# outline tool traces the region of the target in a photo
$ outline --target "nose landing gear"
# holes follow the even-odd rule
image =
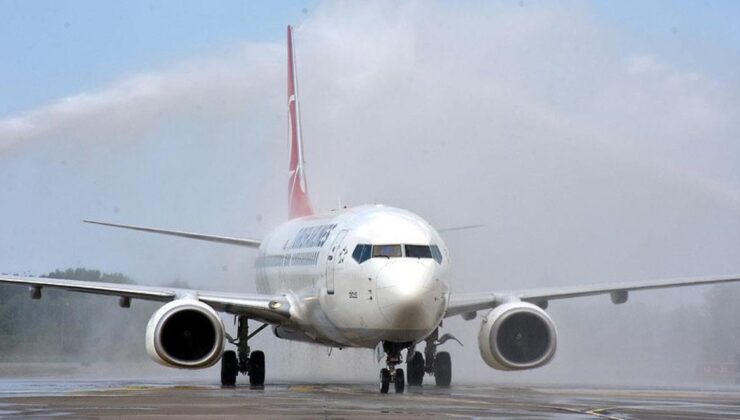
[[[403,349],[409,347],[410,343],[399,343],[383,342],[383,349],[386,354],[386,361],[387,367],[380,370],[380,392],[384,394],[389,392],[390,384],[394,383],[394,389],[396,393],[403,393],[405,389],[405,377],[403,369],[397,368],[395,367],[402,362],[401,352]]]
[[[237,346],[237,351],[229,350],[223,353],[221,364],[221,380],[222,386],[234,386],[236,382],[236,377],[240,373],[249,375],[250,386],[254,388],[260,388],[264,386],[265,372],[265,357],[263,351],[253,351],[252,353],[247,341],[268,326],[268,324],[264,324],[250,334],[249,332],[248,319],[246,316],[238,316],[237,339],[228,337],[228,342]]]

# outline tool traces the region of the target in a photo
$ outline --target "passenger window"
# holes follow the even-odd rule
[[[406,257],[411,258],[432,258],[432,253],[429,246],[421,245],[405,245]]]
[[[395,258],[401,257],[401,245],[372,245],[372,258],[378,257]]]
[[[431,248],[430,246],[432,256],[435,260],[437,263],[441,264],[443,259],[442,254],[438,246],[436,245],[431,245]]]
[[[355,248],[352,255],[353,259],[359,264],[360,264],[369,259],[371,254],[371,245],[367,244],[358,244]]]

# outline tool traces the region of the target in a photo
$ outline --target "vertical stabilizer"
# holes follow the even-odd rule
[[[288,60],[288,121],[290,158],[289,171],[289,219],[311,215],[313,211],[308,194],[304,168],[303,147],[301,127],[300,112],[298,101],[297,76],[293,42],[292,27],[288,25],[287,32]]]

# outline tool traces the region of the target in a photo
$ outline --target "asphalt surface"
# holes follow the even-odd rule
[[[162,382],[55,380],[42,379],[24,380],[0,379],[0,418],[70,417],[74,418],[127,417],[148,418],[174,417],[181,418],[273,418],[282,417],[305,418],[376,418],[380,417],[409,418],[469,417],[538,418],[679,419],[740,419],[740,387],[707,390],[673,389],[630,389],[550,386],[516,387],[485,385],[456,385],[449,389],[440,389],[431,385],[420,388],[410,388],[406,393],[381,395],[373,384],[285,384],[269,385],[262,389],[251,389],[247,386],[225,388],[207,383],[195,384],[170,384]]]

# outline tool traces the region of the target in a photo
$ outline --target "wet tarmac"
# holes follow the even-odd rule
[[[406,393],[381,395],[373,384],[285,384],[269,385],[262,389],[251,389],[247,386],[225,388],[207,383],[196,384],[124,381],[4,380],[0,379],[0,418],[70,417],[75,418],[127,417],[150,418],[170,416],[181,418],[271,418],[283,417],[304,418],[390,418],[489,417],[538,419],[543,418],[674,419],[740,419],[740,387],[706,390],[674,389],[630,389],[550,386],[514,387],[486,385],[456,385],[449,389],[441,389],[431,386],[409,389]]]

